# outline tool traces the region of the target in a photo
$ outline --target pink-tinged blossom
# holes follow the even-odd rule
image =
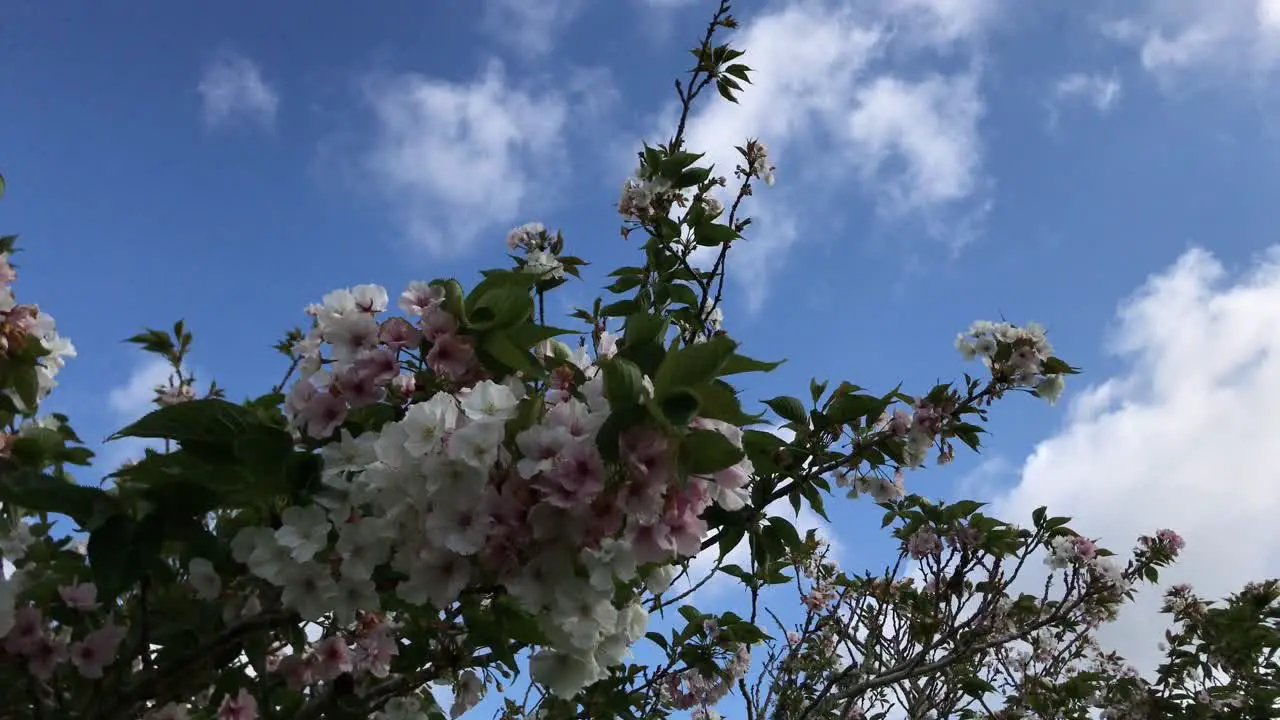
[[[80,611],[91,611],[97,607],[97,587],[92,582],[72,585],[60,586],[58,590],[59,596],[68,607]]]
[[[1175,556],[1185,547],[1185,541],[1179,534],[1170,529],[1162,529],[1157,532],[1156,538],[1168,548],[1171,553]]]
[[[342,674],[351,672],[354,668],[355,657],[345,640],[338,636],[332,636],[321,641],[314,649],[314,655],[316,659],[315,673],[321,680],[330,680]]]
[[[381,401],[385,396],[385,389],[379,385],[378,378],[373,373],[362,372],[358,365],[349,367],[337,374],[335,378],[335,385],[341,399],[352,408],[357,408],[374,404]]]
[[[325,438],[332,434],[345,420],[348,408],[345,402],[329,392],[317,392],[300,411],[296,419],[296,423],[309,437],[317,439]]]
[[[908,552],[913,559],[920,560],[926,557],[936,555],[942,551],[942,543],[938,536],[929,529],[921,529],[913,534],[907,541]]]
[[[474,349],[470,341],[464,338],[454,335],[443,335],[436,340],[427,355],[426,360],[429,367],[436,373],[452,381],[459,381],[465,378],[472,370],[476,361]]]
[[[552,467],[544,476],[543,489],[547,491],[547,501],[559,507],[566,508],[589,505],[604,488],[604,468],[602,460],[594,447],[583,443],[570,444],[557,456]]]
[[[391,380],[390,384],[393,390],[400,395],[407,398],[413,394],[416,388],[416,379],[414,375],[410,373],[404,373],[398,375]]]
[[[366,314],[354,313],[334,317],[322,325],[324,339],[330,343],[335,359],[344,362],[350,362],[363,350],[371,349],[377,345],[379,340],[379,325],[373,317]]]
[[[668,526],[662,522],[646,525],[633,522],[629,525],[626,536],[632,547],[638,563],[643,564],[670,560],[676,548],[676,542]]]
[[[548,410],[545,420],[547,426],[566,429],[573,438],[579,440],[593,440],[597,431],[603,423],[607,413],[593,413],[585,403],[575,398],[570,398],[562,402],[554,405]]]
[[[27,653],[28,667],[29,671],[36,677],[43,680],[49,679],[59,665],[67,660],[69,656],[68,645],[63,639],[45,635],[37,640]]]
[[[16,610],[12,627],[4,639],[4,649],[11,654],[25,655],[35,648],[44,634],[44,622],[40,610],[33,606],[26,606]]]
[[[643,427],[628,429],[621,438],[622,459],[636,476],[648,478],[656,477],[665,480],[674,476],[674,465],[667,439],[655,430]]]
[[[422,333],[413,325],[403,318],[399,317],[392,317],[382,323],[379,332],[379,340],[393,351],[417,347],[422,340]]]
[[[398,303],[399,307],[405,312],[413,316],[422,315],[425,310],[438,304],[444,296],[443,288],[421,281],[415,281],[410,283],[406,290],[401,294]]]
[[[363,376],[368,376],[375,384],[384,385],[399,374],[400,370],[399,362],[394,351],[385,347],[379,347],[362,353],[356,361],[355,366]]]
[[[83,640],[72,645],[70,649],[71,661],[83,677],[94,679],[102,677],[104,668],[114,662],[119,646],[125,635],[124,628],[114,625],[107,625],[88,634]]]
[[[537,425],[517,434],[516,441],[521,456],[517,463],[517,470],[522,478],[529,479],[542,472],[548,471],[555,465],[556,459],[560,454],[573,440],[567,428],[544,425]]]
[[[447,311],[437,305],[424,310],[420,324],[422,335],[428,342],[435,343],[444,337],[455,334],[458,328],[456,319]]]
[[[356,658],[358,669],[378,678],[384,678],[388,676],[392,660],[398,653],[398,646],[395,638],[388,629],[379,629],[360,638],[357,644]]]
[[[256,720],[259,716],[259,708],[256,700],[246,688],[241,688],[235,696],[228,695],[223,700],[218,709],[217,720]]]
[[[280,659],[276,669],[285,679],[286,684],[291,690],[299,691],[311,685],[315,680],[315,671],[316,661],[311,657],[296,654],[292,654]]]

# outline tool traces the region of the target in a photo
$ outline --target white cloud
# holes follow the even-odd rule
[[[1280,511],[1280,484],[1275,482],[1273,441],[1280,427],[1267,410],[1280,402],[1280,251],[1279,246],[1263,256],[1249,272],[1234,278],[1207,251],[1190,250],[1169,269],[1151,277],[1139,292],[1121,306],[1113,346],[1128,367],[1123,373],[1083,392],[1063,429],[1038,445],[1023,467],[1021,482],[994,505],[995,516],[1025,522],[1033,508],[1046,504],[1052,514],[1074,516],[1073,527],[1123,555],[1138,536],[1166,526],[1180,532],[1188,543],[1181,561],[1161,575],[1162,585],[1189,581],[1205,596],[1216,599],[1240,588],[1245,582],[1280,575],[1280,527],[1273,521]],[[1158,614],[1159,592],[1146,591],[1102,637],[1141,669],[1151,670],[1167,618]]]
[[[1087,102],[1098,111],[1105,114],[1115,107],[1121,98],[1122,84],[1115,72],[1107,75],[1098,74],[1072,73],[1061,78],[1054,86],[1054,97],[1060,101],[1075,100]]]
[[[585,5],[584,0],[540,0],[536,2],[521,0],[488,0],[485,6],[483,23],[488,32],[502,39],[527,56],[540,56],[549,53],[555,46],[558,33],[563,32],[579,14]]]
[[[258,65],[247,57],[225,49],[216,55],[205,67],[198,87],[203,103],[203,114],[206,125],[211,128],[219,127],[242,121],[268,126],[274,122],[280,103],[278,94],[265,80]]]
[[[1104,34],[1137,50],[1142,65],[1165,82],[1170,82],[1197,71],[1223,72],[1250,76],[1275,70],[1280,61],[1280,2],[1273,0],[1144,0],[1127,5],[1127,12],[1103,25]]]
[[[172,372],[171,366],[161,358],[148,357],[145,361],[137,365],[124,383],[109,390],[107,400],[117,425],[112,432],[138,419],[154,408],[155,388],[161,385],[167,385]],[[140,458],[146,448],[159,448],[159,443],[135,438],[123,438],[112,441],[104,446],[95,464],[106,472],[114,472],[124,461]]]
[[[741,159],[733,147],[752,137],[765,141],[777,170],[777,187],[758,190],[745,212],[757,221],[746,241],[735,246],[731,275],[747,293],[748,307],[759,308],[767,298],[768,280],[804,230],[790,207],[814,194],[848,186],[871,198],[885,217],[898,221],[910,216],[924,219],[972,200],[982,207],[982,153],[978,125],[983,113],[977,70],[970,66],[943,74],[898,72],[902,60],[928,61],[941,48],[974,43],[996,8],[995,2],[968,3],[951,0],[888,0],[868,6],[823,0],[791,0],[746,19],[733,44],[747,52],[742,60],[755,70],[737,105],[714,98],[699,105],[685,133],[689,149],[707,153],[719,173],[729,177]],[[657,137],[664,140],[673,125],[664,122]]]
[[[560,157],[569,102],[562,94],[535,94],[510,84],[500,63],[493,62],[472,82],[455,83],[410,72],[370,86],[369,99],[377,118],[377,139],[366,160],[369,169],[393,204],[411,238],[440,255],[454,255],[466,250],[481,232],[501,227],[503,233],[531,204],[535,185],[548,177],[549,166]]]

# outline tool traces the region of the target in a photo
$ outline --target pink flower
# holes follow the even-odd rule
[[[245,688],[241,688],[236,696],[227,695],[218,709],[217,720],[257,720],[259,714],[258,705],[255,698]]]
[[[1185,542],[1178,533],[1170,529],[1162,529],[1157,532],[1156,538],[1169,549],[1170,553],[1175,556],[1185,547]]]
[[[332,636],[321,641],[316,647],[314,651],[317,663],[316,670],[319,677],[326,681],[353,670],[354,660],[352,652],[344,639],[337,636]]]
[[[475,355],[473,347],[467,339],[454,335],[443,335],[436,340],[427,355],[426,360],[429,367],[436,373],[450,380],[459,381],[466,377],[473,367],[475,362]]]
[[[158,708],[154,709],[144,716],[144,720],[188,720],[188,708],[184,705],[172,702]]]
[[[12,654],[25,655],[35,649],[44,635],[44,624],[41,612],[33,606],[27,606],[18,609],[14,615],[14,623],[4,640],[4,646],[6,651]]]
[[[676,549],[676,543],[669,529],[665,523],[658,522],[653,524],[645,525],[637,523],[633,523],[628,526],[626,536],[632,547],[638,564],[644,564],[669,560]]]
[[[293,654],[280,659],[276,669],[284,676],[287,687],[296,692],[309,686],[315,681],[314,674],[315,661],[311,658]]]
[[[376,348],[363,354],[357,359],[355,366],[361,375],[367,377],[375,384],[384,385],[399,374],[400,368],[395,352],[387,348]]]
[[[1089,539],[1082,536],[1074,537],[1074,548],[1078,557],[1084,560],[1088,560],[1094,557],[1096,553],[1096,543]]]
[[[622,459],[638,477],[659,477],[666,481],[674,476],[674,465],[667,439],[655,430],[641,427],[630,429],[624,433],[621,439]]]
[[[423,336],[428,342],[435,343],[446,336],[453,335],[457,329],[457,322],[451,314],[437,305],[433,305],[423,311],[421,325]]]
[[[405,319],[398,317],[392,317],[385,321],[380,328],[379,338],[390,350],[400,350],[406,348],[416,348],[422,340],[422,333]]]
[[[554,465],[545,475],[545,480],[541,485],[548,493],[547,501],[559,507],[568,508],[590,504],[604,487],[604,469],[602,460],[594,447],[581,443],[575,443],[567,446],[555,460]]]
[[[352,408],[356,408],[374,404],[382,400],[385,396],[385,389],[379,385],[376,377],[373,373],[362,372],[359,366],[352,366],[347,368],[335,378],[336,387],[343,400]]]
[[[64,603],[73,609],[81,611],[89,611],[97,608],[97,587],[92,583],[79,584],[59,587],[58,592]]]
[[[332,434],[344,421],[347,413],[347,405],[343,400],[328,392],[315,394],[302,410],[298,417],[299,424],[309,437],[317,439],[325,438]]]
[[[75,665],[83,677],[95,679],[102,677],[104,668],[115,660],[119,645],[125,636],[125,629],[115,625],[107,625],[92,632],[81,641],[72,645],[70,649],[71,662]]]
[[[50,678],[59,664],[67,660],[68,656],[68,650],[67,643],[60,639],[45,635],[39,638],[27,654],[29,671],[37,678],[45,680]]]
[[[391,387],[399,394],[406,397],[411,396],[416,388],[416,379],[414,375],[409,373],[404,373],[397,376],[391,380]]]
[[[380,629],[361,638],[357,644],[357,658],[359,669],[377,678],[385,678],[389,673],[392,660],[398,653],[398,646],[394,637],[388,629]]]
[[[444,297],[443,288],[419,281],[414,281],[400,296],[398,304],[402,310],[411,315],[422,315],[426,310],[439,304]]]

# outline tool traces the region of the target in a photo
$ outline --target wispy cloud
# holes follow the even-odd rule
[[[1105,114],[1114,108],[1121,98],[1122,86],[1120,79],[1115,73],[1105,75],[1099,74],[1071,73],[1059,79],[1054,88],[1054,97],[1059,101],[1084,101],[1100,112]]]
[[[455,255],[464,252],[482,231],[504,228],[520,219],[536,195],[535,187],[548,178],[546,167],[563,154],[563,134],[571,101],[559,92],[536,93],[510,84],[502,65],[494,60],[471,82],[455,83],[410,72],[371,83],[367,96],[376,118],[376,138],[364,161],[390,202],[411,239],[438,255]]]
[[[1280,67],[1280,0],[1240,0],[1233,2],[1218,0],[1143,0],[1123,5],[1127,10],[1112,17],[1100,27],[1105,36],[1136,49],[1141,65],[1166,84],[1208,73],[1255,78]]]
[[[276,91],[264,78],[260,68],[252,59],[227,49],[216,54],[205,66],[198,87],[203,103],[203,116],[206,127],[217,128],[242,122],[270,127],[274,122],[281,102]]]
[[[534,57],[545,55],[555,48],[563,33],[567,30],[585,7],[585,0],[541,0],[534,2],[523,0],[486,0],[482,23],[488,32],[524,55]]]
[[[995,504],[995,515],[1013,520],[1028,518],[1033,508],[1046,504],[1054,515],[1074,516],[1073,528],[1122,553],[1140,535],[1167,526],[1182,534],[1188,543],[1180,562],[1161,574],[1164,585],[1189,581],[1204,595],[1217,598],[1239,589],[1245,582],[1280,575],[1280,532],[1273,520],[1280,511],[1280,486],[1275,481],[1272,445],[1280,423],[1251,410],[1280,402],[1280,266],[1280,246],[1262,257],[1247,274],[1233,278],[1215,258],[1200,249],[1188,252],[1171,267],[1155,275],[1120,309],[1113,347],[1127,367],[1123,373],[1081,393],[1064,429],[1039,444],[1024,464],[1020,483]],[[1146,590],[1102,637],[1143,670],[1154,668],[1157,644],[1169,619],[1158,613],[1159,595]]]
[[[749,308],[760,308],[768,297],[769,283],[807,228],[793,208],[818,196],[846,193],[872,200],[885,220],[921,220],[929,227],[966,225],[960,218],[985,208],[982,145],[977,127],[984,113],[975,48],[997,5],[991,2],[964,3],[947,0],[896,0],[867,7],[825,0],[794,0],[771,6],[745,21],[734,44],[748,51],[744,61],[754,69],[753,82],[740,96],[740,103],[706,102],[692,116],[685,136],[692,151],[707,152],[718,173],[729,177],[740,160],[733,147],[752,137],[765,141],[777,170],[777,187],[760,190],[751,200],[748,214],[757,222],[748,241],[735,247],[734,280],[746,294]],[[933,62],[943,48],[952,55],[946,72],[902,72],[905,60],[916,66]],[[932,223],[941,214],[950,214],[956,222]],[[665,139],[669,123],[653,135]],[[955,56],[969,59],[956,70]]]

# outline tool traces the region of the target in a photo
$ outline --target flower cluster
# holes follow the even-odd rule
[[[1053,349],[1048,341],[1043,327],[1034,323],[1021,327],[1005,322],[978,321],[956,338],[956,347],[967,361],[978,357],[992,371],[993,377],[1014,387],[1033,388],[1038,395],[1051,403],[1055,403],[1065,387],[1063,372],[1055,368],[1047,368],[1046,363],[1052,356]]]
[[[19,304],[11,286],[17,276],[16,269],[9,263],[9,252],[0,252],[0,358],[26,349],[32,339],[38,343],[40,357],[35,360],[36,402],[46,397],[57,384],[55,378],[68,358],[76,357],[76,351],[71,342],[57,333],[54,319],[34,304]],[[5,388],[3,392],[20,412],[31,410],[13,388]]]
[[[283,589],[283,603],[311,621],[330,614],[340,623],[351,623],[359,613],[379,611],[379,593],[391,587],[374,583],[375,570],[385,565],[395,572],[394,592],[409,604],[447,608],[469,584],[497,585],[540,621],[549,644],[532,659],[533,675],[566,696],[603,676],[644,633],[648,615],[636,601],[615,599],[615,585],[646,579],[651,588],[670,584],[671,564],[697,553],[708,528],[702,514],[714,502],[731,511],[744,506],[753,469],[748,459],[711,475],[678,479],[673,440],[655,429],[636,427],[621,435],[619,463],[608,465],[597,450],[596,433],[610,413],[602,374],[583,349],[572,353],[560,342],[543,350],[544,359],[567,363],[537,395],[517,377],[496,381],[484,376],[436,287],[414,283],[401,297],[401,305],[417,322],[394,318],[379,324],[375,316],[388,306],[385,289],[369,285],[332,293],[310,311],[318,322],[302,349],[302,374],[285,402],[292,424],[305,436],[323,438],[333,434],[351,409],[393,398],[393,380],[403,377],[399,355],[419,342],[429,344],[425,364],[453,387],[416,402],[407,397],[403,417],[355,438],[345,430],[323,449],[325,491],[311,505],[284,508],[279,529],[256,526],[241,529],[232,544],[234,557],[258,577]],[[725,422],[696,418],[691,427],[718,432],[741,448],[741,430]],[[523,407],[542,409],[530,424],[514,433]],[[517,246],[529,247],[537,233],[528,227],[513,232]],[[612,338],[603,337],[597,356],[608,357]],[[332,346],[331,358],[321,357],[321,344]]]
[[[101,679],[105,668],[114,662],[126,632],[125,628],[108,619],[102,622],[77,623],[73,626],[47,620],[41,610],[33,605],[25,605],[0,618],[0,631],[4,631],[0,643],[4,654],[24,664],[32,676],[44,680],[49,679],[61,664],[69,661],[83,678]],[[96,587],[91,583],[60,586],[57,591],[66,607],[80,614],[94,613],[98,608]]]

